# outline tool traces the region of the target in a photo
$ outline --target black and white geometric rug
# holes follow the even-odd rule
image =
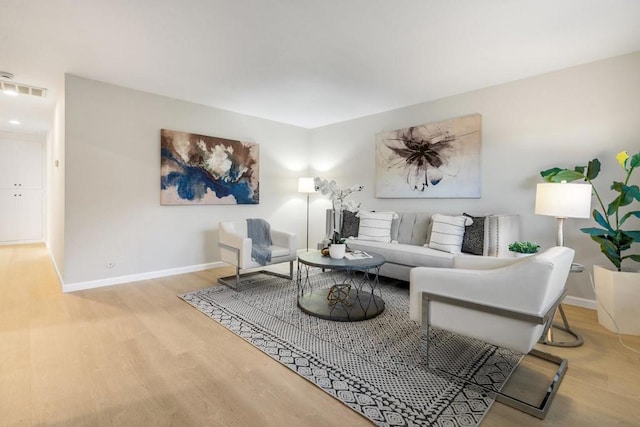
[[[385,311],[376,318],[359,322],[334,322],[307,315],[296,306],[296,282],[260,274],[244,280],[240,293],[221,285],[180,295],[182,299],[334,397],[380,426],[477,426],[495,400],[477,387],[455,382],[427,370],[420,349],[421,327],[408,316],[409,299],[407,283],[380,278]],[[521,359],[522,355],[441,330],[431,330],[430,363],[473,382],[499,390]],[[331,284],[321,272],[313,276],[313,281],[327,281],[328,288]]]

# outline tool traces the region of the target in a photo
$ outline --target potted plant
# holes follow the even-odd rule
[[[613,181],[609,188],[615,192],[613,200],[606,204],[593,183],[601,171],[601,162],[597,159],[593,159],[585,166],[577,166],[572,169],[554,168],[540,172],[545,181],[555,182],[583,180],[591,184],[599,207],[593,210],[592,216],[598,227],[581,228],[581,231],[587,234],[600,246],[600,250],[615,268],[594,265],[594,276],[598,305],[598,319],[601,324],[611,330],[629,334],[640,335],[640,276],[637,263],[628,267],[629,261],[640,262],[640,253],[627,253],[633,250],[633,245],[640,242],[640,231],[627,228],[632,221],[626,222],[632,218],[640,218],[638,207],[640,200],[640,190],[638,185],[630,185],[630,179],[634,170],[640,166],[640,152],[630,156],[625,150],[617,154],[616,159],[625,173],[622,181]]]
[[[314,182],[316,191],[320,191],[324,195],[329,195],[332,202],[332,232],[329,238],[329,253],[332,258],[340,259],[344,257],[346,250],[345,239],[341,237],[340,231],[341,227],[342,210],[357,211],[360,204],[351,200],[346,200],[347,197],[354,192],[359,192],[365,187],[361,185],[355,185],[342,190],[338,189],[336,182],[333,180],[329,181],[315,177]]]
[[[528,241],[516,241],[508,245],[509,251],[513,252],[516,257],[528,256],[537,253],[540,247],[537,243]]]
[[[340,234],[335,230],[333,236],[329,245],[329,254],[331,258],[337,259],[341,259],[345,256],[346,250],[346,246],[345,239],[340,237]]]

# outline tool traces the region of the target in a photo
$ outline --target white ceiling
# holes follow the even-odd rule
[[[139,0],[0,0],[0,70],[14,72],[16,82],[49,88],[48,99],[14,99],[0,93],[0,130],[45,132],[51,121],[53,106],[66,73],[304,127],[312,128],[448,96],[626,53],[640,51],[640,0]],[[23,120],[20,128],[6,124],[12,118]]]

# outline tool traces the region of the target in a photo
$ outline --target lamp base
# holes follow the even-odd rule
[[[565,217],[556,217],[558,222],[557,239],[557,246],[564,246],[564,238],[563,229],[564,223],[566,219]]]
[[[582,345],[584,341],[581,335],[571,329],[561,303],[556,311],[560,313],[562,320],[562,324],[554,323],[550,326],[545,336],[540,339],[539,342],[546,345],[560,347],[577,347]],[[564,237],[563,228],[566,217],[556,217],[558,222],[557,239],[557,246],[564,246]],[[558,341],[554,340],[553,328],[560,330],[573,337],[573,340],[567,341]],[[583,271],[578,269],[574,270],[574,264],[572,264],[572,271],[576,272]]]

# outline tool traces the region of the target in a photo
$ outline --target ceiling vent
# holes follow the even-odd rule
[[[0,81],[0,90],[5,91],[12,91],[18,94],[23,95],[29,95],[43,98],[47,96],[46,95],[47,89],[28,85],[24,84],[4,81]]]

